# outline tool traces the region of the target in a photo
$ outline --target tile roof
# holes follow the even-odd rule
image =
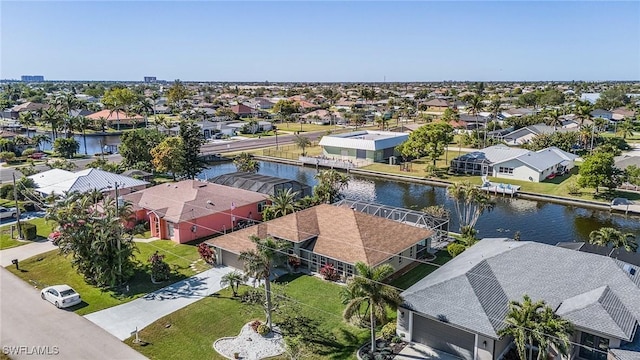
[[[233,203],[238,207],[266,200],[266,195],[254,192],[216,184],[192,180],[185,180],[176,183],[162,184],[130,194],[123,196],[125,200],[132,202],[135,208],[141,208],[154,211],[167,220],[173,222],[187,221],[220,212],[229,212]]]
[[[315,238],[312,251],[317,254],[352,264],[358,261],[362,261],[372,266],[378,265],[392,256],[405,250],[419,242],[433,235],[433,231],[404,224],[353,210],[346,206],[338,207],[326,204],[322,204],[239,231],[209,240],[209,244],[237,253],[244,250],[253,248],[253,244],[248,240],[250,235],[257,235],[261,237],[271,236],[296,243]]]
[[[596,332],[630,342],[640,317],[640,267],[636,267],[608,257],[532,242],[517,242],[506,239],[484,239],[479,242],[402,293],[406,307],[435,318],[446,318],[448,322],[471,331],[495,338],[505,314],[505,299],[502,295],[501,290],[508,300],[521,301],[524,294],[529,295],[534,301],[543,300],[551,307],[566,315],[579,328]]]
[[[106,109],[87,115],[86,118],[93,120],[98,120],[101,118],[105,118],[106,120],[111,122],[116,121],[122,121],[137,120],[141,120],[144,118],[140,115],[136,114],[128,114],[122,111],[112,111],[108,109]]]

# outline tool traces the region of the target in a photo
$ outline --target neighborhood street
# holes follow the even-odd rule
[[[145,357],[93,323],[72,312],[60,309],[41,299],[40,292],[3,268],[0,272],[0,282],[2,286],[0,297],[0,342],[4,351],[13,359],[86,359],[99,360],[124,359],[128,360],[145,359]]]

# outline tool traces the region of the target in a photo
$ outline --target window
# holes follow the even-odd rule
[[[609,347],[609,339],[603,338],[598,337],[598,336],[583,332],[581,336],[580,344],[585,345],[579,348],[579,356],[587,360],[606,360]]]
[[[413,246],[410,248],[409,257],[413,257],[414,255],[414,246]]]
[[[398,257],[398,263],[401,264],[403,260],[403,256],[401,255],[399,256]]]
[[[499,167],[498,172],[502,174],[513,174],[514,169],[513,168],[505,167]]]
[[[262,201],[257,204],[257,209],[259,213],[261,213],[267,205],[267,203],[266,201]]]

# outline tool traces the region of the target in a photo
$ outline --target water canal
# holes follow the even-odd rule
[[[585,241],[591,231],[603,227],[613,227],[625,232],[630,232],[640,239],[640,218],[611,213],[604,211],[530,200],[503,198],[498,197],[494,210],[481,216],[477,225],[480,237],[512,237],[516,231],[520,231],[521,239],[553,244],[565,241]],[[345,193],[346,197],[376,202],[387,205],[419,210],[430,205],[442,204],[453,212],[453,203],[447,198],[445,188],[365,177],[353,176]],[[316,170],[312,168],[260,161],[260,174],[274,176],[296,180],[313,186],[317,183],[314,177]],[[222,163],[211,166],[200,175],[202,179],[236,171],[233,163]],[[458,230],[457,220],[452,212],[452,223],[450,228],[453,232]]]

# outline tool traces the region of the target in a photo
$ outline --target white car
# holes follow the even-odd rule
[[[17,210],[14,206],[14,208],[7,208],[0,206],[0,219],[11,218],[16,218],[17,216]]]
[[[67,285],[56,285],[42,289],[41,294],[42,299],[46,300],[50,302],[59,308],[63,308],[73,306],[78,304],[82,301],[80,295],[73,289]]]

